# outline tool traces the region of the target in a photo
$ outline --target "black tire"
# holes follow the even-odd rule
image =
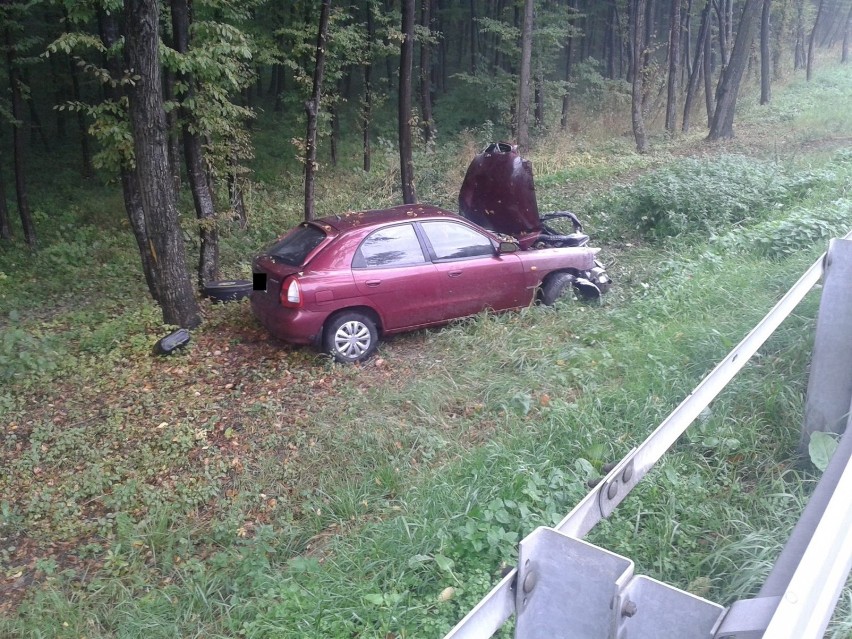
[[[541,301],[544,305],[551,306],[556,303],[559,299],[567,299],[566,295],[573,294],[573,289],[575,278],[572,274],[565,272],[561,272],[550,275],[542,285],[541,294]]]
[[[214,281],[204,286],[202,290],[204,295],[212,299],[223,302],[239,300],[248,296],[251,292],[253,287],[253,282],[246,280],[228,280],[226,281]]]
[[[352,311],[345,311],[333,316],[327,321],[325,326],[323,344],[325,351],[332,355],[337,362],[344,363],[354,363],[364,361],[374,353],[378,344],[378,334],[376,323],[369,317],[363,313]]]
[[[155,344],[153,350],[156,355],[168,355],[185,346],[190,342],[190,334],[187,329],[181,328],[158,340]]]

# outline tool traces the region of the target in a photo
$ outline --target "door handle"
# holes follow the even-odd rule
[[[449,273],[448,271],[448,276],[454,278],[459,277],[461,276],[463,272],[461,271],[450,271]]]
[[[364,283],[369,287],[376,287],[380,285],[381,284],[381,280],[368,280]]]

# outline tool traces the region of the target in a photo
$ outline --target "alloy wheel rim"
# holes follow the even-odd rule
[[[370,332],[367,326],[361,322],[357,321],[348,321],[341,325],[335,333],[334,342],[336,350],[342,355],[347,358],[353,359],[363,355],[369,348],[371,344],[371,337]]]

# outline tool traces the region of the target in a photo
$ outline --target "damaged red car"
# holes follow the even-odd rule
[[[254,279],[251,303],[254,314],[273,336],[295,344],[312,344],[329,352],[338,362],[359,362],[373,354],[382,336],[437,325],[489,309],[499,311],[527,306],[537,300],[549,305],[572,290],[585,297],[599,297],[611,284],[605,271],[595,258],[600,249],[590,247],[577,218],[569,212],[538,216],[531,166],[508,144],[496,142],[477,155],[468,170],[459,198],[461,215],[429,205],[405,205],[379,210],[348,212],[302,223],[253,260]],[[573,231],[562,235],[551,226],[560,217],[573,223]]]

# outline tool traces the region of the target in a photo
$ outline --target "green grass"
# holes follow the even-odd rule
[[[750,128],[763,111],[747,110],[739,124],[744,147],[722,149],[734,159],[677,159],[695,140],[678,142],[650,157],[639,157],[619,138],[602,148],[581,140],[543,144],[535,158],[542,207],[586,210],[616,285],[601,305],[574,302],[502,315],[484,314],[446,328],[389,339],[369,366],[339,367],[311,351],[268,342],[244,304],[204,305],[205,323],[186,352],[167,359],[150,357],[150,345],[164,330],[154,306],[144,300],[130,234],[98,231],[123,228],[119,199],[106,189],[62,187],[39,254],[14,246],[0,255],[3,335],[0,342],[0,421],[6,425],[0,450],[0,577],[35,580],[19,609],[0,620],[0,637],[440,637],[474,605],[516,558],[517,541],[536,527],[559,521],[587,492],[587,481],[642,440],[759,319],[823,249],[827,237],[851,226],[848,151],[778,153]],[[793,463],[818,297],[813,293],[620,508],[591,534],[590,541],[636,560],[638,571],[723,603],[756,593],[816,478]],[[637,233],[635,212],[606,203],[612,181],[686,217],[714,203],[707,189],[694,203],[665,187],[667,175],[693,189],[705,171],[740,183],[761,175],[785,196],[730,225],[676,228],[665,237]],[[249,231],[228,230],[222,248],[227,275],[244,275],[249,254],[300,217],[298,176],[275,164],[291,151],[279,142],[259,150]],[[322,211],[375,207],[398,201],[393,150],[378,145],[373,172],[343,167],[318,189]],[[420,198],[451,207],[468,159],[486,130],[417,153]],[[791,110],[804,89],[795,83],[789,95],[777,90],[775,106],[803,136],[820,101]],[[826,102],[846,93],[848,71],[825,70]],[[726,196],[742,209],[752,211],[751,191],[741,189]],[[849,628],[846,598],[835,621],[836,637]],[[852,128],[836,109],[832,137]]]

